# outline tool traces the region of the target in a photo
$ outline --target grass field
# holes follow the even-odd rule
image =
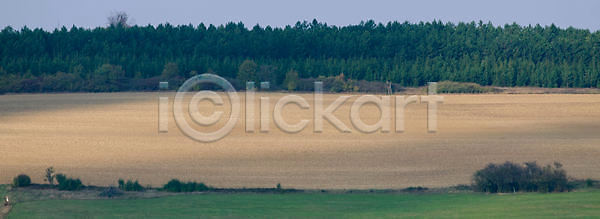
[[[273,218],[292,217],[341,217],[345,218],[416,217],[462,217],[486,218],[493,217],[521,217],[528,218],[551,217],[597,217],[600,213],[600,190],[592,190],[579,192],[548,194],[537,193],[492,195],[472,193],[442,194],[279,194],[190,194],[148,199],[98,200],[52,200],[25,202],[14,206],[7,218],[87,218],[91,216],[95,218],[119,217],[136,218],[189,218],[224,217],[228,218],[265,217]]]
[[[0,153],[2,157],[0,164],[0,183],[9,183],[16,174],[25,173],[31,176],[34,182],[41,183],[45,168],[53,165],[57,171],[82,179],[84,184],[101,185],[115,185],[118,178],[137,179],[144,185],[160,186],[172,178],[201,181],[217,187],[273,187],[279,182],[285,187],[305,189],[339,189],[404,188],[410,186],[440,187],[468,183],[473,172],[491,162],[503,162],[508,160],[516,162],[534,161],[544,164],[561,161],[570,175],[580,178],[600,178],[600,134],[600,95],[586,94],[519,94],[444,95],[445,101],[439,108],[438,134],[427,134],[426,104],[408,105],[406,112],[406,131],[402,133],[384,133],[362,134],[354,129],[348,119],[351,102],[347,102],[334,113],[354,132],[342,133],[325,121],[324,133],[313,133],[312,122],[301,133],[289,134],[278,130],[271,120],[271,133],[244,133],[244,122],[238,122],[231,134],[219,141],[208,144],[196,142],[183,135],[171,117],[168,133],[158,134],[157,93],[71,93],[63,94],[0,95]],[[286,121],[290,123],[311,118],[312,109],[304,110],[291,104],[284,111]],[[361,110],[361,117],[368,123],[379,119],[379,113],[375,107],[368,105]],[[271,108],[285,93],[257,93],[271,98]],[[341,94],[324,94],[324,106],[336,99]],[[312,106],[313,94],[298,94],[306,99]],[[213,109],[212,105],[200,107],[208,115]]]

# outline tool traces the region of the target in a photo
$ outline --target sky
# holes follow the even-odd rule
[[[348,0],[344,1],[308,0],[300,1],[268,0],[241,1],[219,0],[206,1],[202,0],[165,0],[161,1],[151,0],[100,0],[96,1],[86,0],[1,0],[0,5],[0,27],[11,26],[18,29],[24,26],[49,30],[64,26],[71,27],[72,25],[91,28],[106,25],[108,16],[118,11],[126,12],[131,19],[130,23],[140,25],[167,23],[176,24],[191,24],[196,25],[200,23],[220,25],[231,21],[242,22],[249,28],[258,23],[262,26],[283,27],[287,25],[293,25],[298,21],[317,19],[330,25],[344,26],[371,19],[377,22],[387,23],[388,21],[413,22],[440,20],[454,23],[476,21],[491,22],[495,25],[511,24],[515,22],[520,25],[539,24],[545,26],[553,23],[562,28],[572,27],[594,31],[600,30],[600,0],[498,0],[494,1],[478,0],[422,0],[406,1],[364,0],[360,1]]]

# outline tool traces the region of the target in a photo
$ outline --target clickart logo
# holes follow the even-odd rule
[[[176,125],[184,134],[192,139],[202,142],[213,142],[221,139],[228,135],[237,124],[242,112],[240,98],[232,85],[225,78],[212,74],[206,73],[189,78],[177,91],[173,102],[172,111]],[[302,110],[313,110],[312,120],[314,133],[322,133],[325,120],[342,133],[350,133],[354,131],[333,114],[339,107],[351,99],[353,95],[340,95],[330,104],[324,107],[323,100],[323,83],[317,80],[314,84],[314,99],[312,105],[304,98],[298,95],[286,95],[276,101],[272,112],[270,108],[270,97],[262,96],[258,98],[260,103],[259,112],[255,112],[255,106],[256,102],[254,82],[247,82],[244,102],[245,110],[245,131],[250,134],[256,131],[255,117],[259,117],[260,132],[269,133],[271,119],[280,130],[287,133],[296,133],[300,132],[308,127],[312,119],[303,119],[293,124],[286,122],[283,112],[286,105],[295,104]],[[381,96],[369,95],[359,95],[351,104],[349,119],[355,131],[366,133],[371,133],[379,131],[384,133],[391,132],[393,122],[395,132],[400,133],[404,131],[404,110],[408,104],[414,104],[427,103],[427,122],[428,132],[433,133],[437,132],[437,105],[443,102],[443,97],[436,94],[436,83],[429,83],[428,95],[422,96],[397,96],[385,95]],[[214,125],[224,117],[225,112],[215,110],[210,116],[205,116],[200,113],[198,107],[201,101],[218,106],[224,106],[223,98],[216,92],[210,90],[192,91],[202,83],[215,85],[224,91],[229,100],[230,111],[228,120],[222,127],[214,131],[204,132],[195,129],[188,121],[195,123],[195,126],[209,127]],[[159,132],[168,132],[169,110],[169,97],[159,96]],[[381,115],[376,123],[368,124],[360,119],[360,108],[366,104],[372,104],[377,107]],[[190,119],[186,119],[185,106],[184,101],[188,95],[193,95],[187,105],[187,109]],[[161,82],[161,89],[167,87],[166,82]],[[266,84],[261,83],[261,88]]]

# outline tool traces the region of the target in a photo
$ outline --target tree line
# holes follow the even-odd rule
[[[24,27],[18,31],[9,26],[0,31],[0,92],[94,91],[150,90],[157,89],[158,80],[181,81],[198,73],[211,72],[238,82],[246,80],[267,81],[283,89],[295,88],[294,80],[286,79],[286,75],[300,79],[343,76],[349,80],[364,81],[388,81],[403,86],[421,86],[430,81],[474,82],[481,85],[555,87],[600,87],[600,33],[582,29],[535,25],[523,26],[515,24],[495,26],[490,23],[476,22],[454,24],[438,21],[414,23],[402,22],[376,23],[370,20],[356,25],[332,26],[314,20],[310,22],[305,21],[279,28],[255,26],[250,28],[241,23],[230,23],[218,26],[201,24],[197,26],[162,24],[156,26],[114,25],[90,29],[73,26],[48,31]]]

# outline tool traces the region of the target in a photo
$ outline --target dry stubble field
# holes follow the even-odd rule
[[[426,133],[426,104],[408,105],[406,113],[406,131],[402,133],[384,133],[362,134],[353,128],[349,120],[350,101],[335,113],[345,124],[353,129],[353,133],[342,133],[326,122],[324,133],[313,133],[312,122],[300,133],[290,134],[279,131],[273,123],[269,133],[245,133],[243,116],[229,136],[219,141],[207,144],[194,141],[181,134],[171,116],[168,133],[158,133],[158,93],[70,93],[63,94],[0,95],[0,184],[9,183],[16,174],[25,173],[32,176],[33,181],[41,183],[45,168],[52,165],[60,172],[81,178],[85,184],[114,185],[118,178],[137,179],[143,184],[162,185],[172,178],[201,181],[220,187],[272,187],[280,182],[284,187],[341,189],[346,188],[401,188],[409,186],[422,186],[435,187],[469,183],[471,174],[489,162],[502,162],[508,160],[519,162],[536,160],[544,164],[556,161],[562,162],[570,175],[582,178],[600,178],[600,95],[571,94],[526,94],[444,95],[445,101],[439,108],[438,134]],[[308,100],[312,109],[303,110],[294,105],[287,106],[284,111],[286,121],[291,123],[312,118],[313,94],[298,94]],[[362,107],[361,118],[371,123],[379,119],[379,112],[373,105]],[[285,93],[256,93],[271,98],[271,107]],[[338,94],[324,94],[325,107],[336,98]],[[204,104],[201,108],[207,115],[215,107]],[[224,124],[222,119],[217,126]]]

